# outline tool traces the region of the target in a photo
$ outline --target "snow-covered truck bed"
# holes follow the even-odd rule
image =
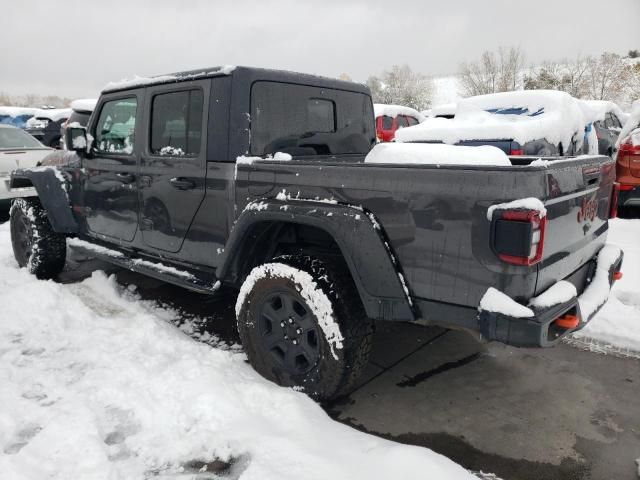
[[[615,211],[614,164],[608,157],[588,156],[552,161],[520,157],[517,162],[496,148],[417,144],[375,145],[374,115],[369,90],[361,85],[293,73],[239,67],[190,72],[111,86],[102,94],[87,130],[70,127],[68,142],[79,155],[63,171],[67,181],[51,169],[15,172],[13,187],[35,185],[40,200],[16,200],[12,213],[14,251],[19,262],[43,278],[55,275],[64,265],[65,237],[76,237],[90,244],[89,252],[111,262],[203,293],[213,293],[223,284],[240,289],[236,305],[239,332],[251,364],[266,377],[281,384],[295,386],[322,400],[347,392],[366,363],[374,321],[419,321],[470,330],[483,338],[523,346],[550,346],[585,324],[605,301],[623,260],[620,250],[603,249],[611,210]],[[186,105],[165,118],[136,112],[136,107],[170,96]],[[200,131],[180,136],[180,125],[200,125]],[[187,122],[174,117],[194,109],[200,114]]]

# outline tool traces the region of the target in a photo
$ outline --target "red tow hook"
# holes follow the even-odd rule
[[[576,328],[579,324],[579,319],[577,315],[567,314],[561,316],[553,322],[558,326],[565,329],[572,329]]]
[[[620,271],[617,271],[613,273],[613,279],[614,281],[618,281],[618,280],[622,279],[623,275],[624,274]]]

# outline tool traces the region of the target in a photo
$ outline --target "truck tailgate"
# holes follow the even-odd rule
[[[547,197],[544,202],[547,209],[547,222],[543,260],[538,266],[538,280],[536,286],[536,294],[540,294],[557,281],[572,275],[571,280],[575,283],[579,293],[584,289],[587,274],[585,265],[593,258],[606,241],[612,191],[615,178],[615,164],[604,157],[592,157],[590,161],[582,162],[578,165],[573,160],[552,162],[546,176]]]

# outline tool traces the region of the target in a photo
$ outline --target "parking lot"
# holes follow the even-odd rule
[[[325,410],[336,420],[364,431],[400,442],[427,447],[474,471],[490,472],[509,480],[609,478],[620,480],[637,479],[634,460],[640,456],[640,398],[639,394],[640,360],[586,352],[563,344],[551,349],[518,349],[494,343],[483,346],[465,333],[415,325],[385,323],[377,326],[372,357],[362,380],[350,396],[325,406]],[[72,283],[82,279],[98,268],[116,274],[119,284],[135,286],[139,296],[180,309],[183,331],[197,333],[206,330],[231,345],[237,341],[231,292],[224,292],[212,299],[84,257],[74,256],[59,280]]]

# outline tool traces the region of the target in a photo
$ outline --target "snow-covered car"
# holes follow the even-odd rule
[[[403,142],[441,143],[470,146],[491,145],[499,148],[509,155],[563,156],[576,154],[582,149],[586,120],[579,101],[564,92],[545,90],[526,90],[483,95],[468,98],[458,101],[454,119],[430,118],[418,125],[397,132],[396,140]]]
[[[34,116],[34,115],[39,109],[33,108],[6,106],[0,106],[0,124],[8,124],[20,128],[24,128],[28,120]]]
[[[73,101],[72,101],[70,106],[72,111],[70,115],[66,121],[62,123],[60,130],[60,147],[65,150],[67,150],[67,146],[65,143],[65,133],[67,126],[72,125],[85,127],[88,123],[91,115],[95,108],[98,99],[78,99]]]
[[[585,114],[587,122],[587,133],[590,133],[591,124],[595,135],[590,136],[592,142],[597,144],[597,148],[583,148],[584,153],[597,153],[608,156],[613,158],[616,148],[616,144],[624,122],[628,119],[628,114],[624,113],[616,103],[602,100],[580,100],[584,106],[583,113]]]
[[[32,136],[20,129],[10,125],[0,124],[0,202],[7,203],[10,199],[18,197],[29,197],[35,195],[35,190],[31,188],[9,189],[10,175],[13,170],[20,168],[27,168],[36,166],[51,150],[43,145]]]
[[[406,106],[383,104],[374,104],[374,112],[376,120],[376,133],[377,137],[380,142],[389,142],[393,140],[397,130],[416,125],[425,120],[425,118],[421,113],[414,109]]]
[[[55,148],[59,147],[61,138],[60,129],[61,125],[68,119],[72,111],[70,108],[65,108],[61,109],[43,109],[37,110],[33,117],[26,122],[25,131],[33,136],[44,145]]]
[[[457,103],[449,103],[447,104],[438,105],[420,113],[426,118],[441,118],[450,119],[454,118],[457,106]]]

